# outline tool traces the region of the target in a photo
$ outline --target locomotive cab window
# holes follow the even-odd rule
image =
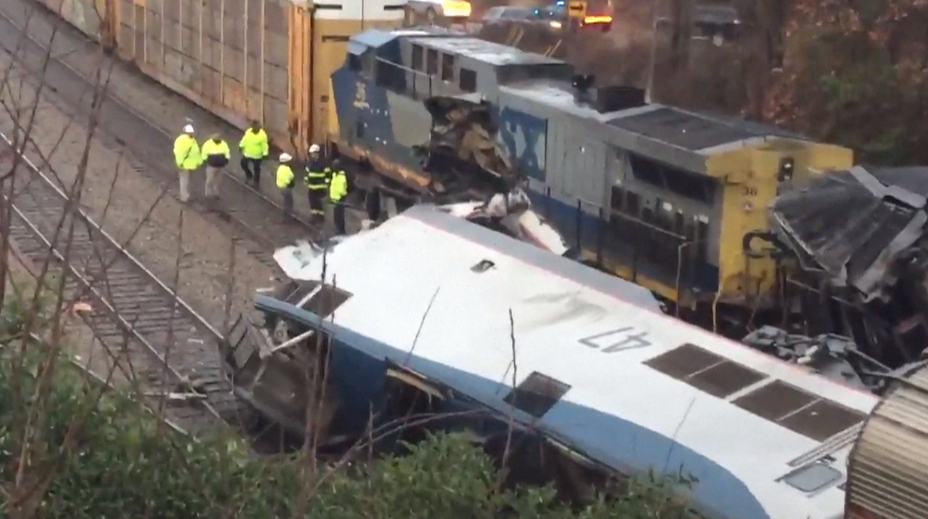
[[[621,212],[624,207],[624,197],[625,193],[624,189],[620,186],[612,186],[611,195],[611,207],[613,211]]]
[[[675,168],[666,167],[664,170],[664,176],[668,190],[690,199],[697,200],[707,203],[712,203],[715,191],[715,182],[710,178],[701,176],[694,174]]]
[[[631,169],[635,178],[641,181],[672,192],[686,198],[711,204],[714,198],[716,185],[714,179],[702,175],[697,173],[693,173],[674,167],[634,154],[629,154]]]
[[[476,92],[477,81],[476,74],[473,70],[461,67],[459,74],[459,86],[462,91],[471,93]]]
[[[423,50],[422,46],[413,43],[411,54],[411,69],[418,71],[423,71]]]
[[[375,79],[377,85],[393,91],[399,92],[403,90],[405,84],[404,77],[405,71],[395,64],[383,59],[376,59],[376,70]]]
[[[357,72],[361,71],[362,67],[361,56],[354,54],[348,54],[348,68],[353,71]]]
[[[644,182],[660,188],[665,188],[661,167],[658,163],[642,157],[630,154],[630,160],[632,172],[635,178]]]
[[[428,49],[426,59],[426,73],[430,75],[436,75],[438,71],[438,54],[437,50],[433,49]]]
[[[453,79],[454,73],[454,55],[446,54],[442,53],[441,79],[445,81],[449,81]]]
[[[627,194],[626,209],[626,213],[637,217],[640,213],[640,205],[639,198],[638,194],[628,190]]]

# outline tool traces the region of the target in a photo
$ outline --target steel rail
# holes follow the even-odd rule
[[[111,353],[125,350],[133,376],[152,392],[147,395],[165,408],[172,421],[190,433],[211,428],[236,418],[240,406],[224,373],[217,342],[223,339],[222,334],[90,217],[47,175],[20,149],[5,161],[20,159],[18,166],[6,183],[22,187],[15,193],[3,193],[3,198],[11,205],[10,238],[15,240],[21,253],[36,265],[51,260],[66,274],[65,294],[70,301],[87,293],[102,310],[84,318],[96,337]],[[181,393],[195,401],[179,407],[172,405]],[[0,131],[1,145],[15,149],[15,143]]]
[[[173,137],[157,124],[112,93],[102,91],[105,101],[94,111],[82,94],[98,89],[97,81],[66,62],[63,57],[77,55],[79,51],[70,51],[61,56],[49,51],[50,44],[43,44],[17,24],[11,16],[0,10],[0,21],[13,29],[7,32],[0,30],[0,48],[6,51],[19,66],[27,70],[26,76],[36,83],[46,82],[47,100],[68,115],[96,115],[98,122],[96,136],[115,149],[124,149],[127,153],[125,159],[133,170],[160,183],[166,183],[172,193],[176,191],[177,175],[170,160],[170,149]],[[224,178],[233,179],[220,203],[192,204],[193,208],[220,226],[231,226],[241,232],[241,237],[229,232],[246,253],[265,265],[279,271],[279,267],[273,259],[273,250],[302,239],[317,236],[320,229],[297,215],[286,218],[280,205],[227,170],[223,170]],[[30,45],[33,58],[49,60],[43,76],[26,63]],[[56,34],[56,38],[77,39],[66,26],[62,25]],[[79,83],[88,89],[64,87],[69,84]],[[16,39],[16,44],[4,43],[3,38]],[[38,7],[31,16],[37,16],[41,11]],[[150,138],[153,133],[157,135],[157,139]],[[97,51],[91,51],[94,56],[99,55]],[[58,19],[54,23],[65,24]]]

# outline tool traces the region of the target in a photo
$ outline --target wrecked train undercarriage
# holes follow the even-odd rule
[[[248,427],[253,435],[273,427],[279,428],[289,440],[281,443],[282,448],[294,448],[308,441],[322,458],[344,460],[346,455],[361,461],[372,455],[401,452],[405,442],[421,441],[427,433],[438,431],[463,434],[497,461],[507,459],[507,484],[553,484],[560,498],[572,502],[583,502],[614,486],[618,475],[606,466],[531,428],[515,423],[499,412],[442,384],[388,360],[376,409],[371,408],[363,420],[341,411],[357,403],[342,395],[330,379],[329,372],[352,371],[352,363],[358,360],[349,348],[333,348],[331,335],[319,326],[320,316],[329,316],[344,300],[344,294],[334,287],[311,281],[292,281],[256,297],[256,307],[262,311],[263,321],[253,324],[243,316],[235,323],[223,352],[226,363],[232,374],[236,395],[256,410]]]
[[[884,168],[857,166],[849,170],[820,176],[807,184],[781,194],[774,202],[771,212],[780,245],[794,263],[784,269],[785,295],[798,319],[787,327],[792,331],[819,338],[815,341],[820,349],[843,352],[838,357],[855,359],[850,364],[869,388],[880,391],[884,385],[879,379],[909,368],[925,358],[925,348],[928,343],[928,286],[925,281],[928,270],[928,215],[925,210],[928,193],[928,168]],[[754,333],[745,341],[777,345],[798,344],[795,336],[788,338],[784,332],[767,329]],[[836,347],[841,340],[832,334],[851,338]]]

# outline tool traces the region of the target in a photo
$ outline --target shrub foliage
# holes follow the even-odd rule
[[[488,518],[500,515],[552,519],[646,519],[691,517],[661,482],[633,482],[617,496],[577,508],[558,503],[551,488],[501,488],[494,461],[459,435],[432,435],[400,456],[383,458],[359,465],[345,463],[311,469],[312,463],[297,456],[255,457],[241,438],[219,434],[193,438],[174,432],[124,390],[103,392],[49,347],[33,343],[22,349],[16,340],[7,340],[0,351],[0,489],[0,517],[29,517],[83,519],[120,518],[156,518],[187,519],[312,517],[316,519],[443,519]],[[6,331],[17,328],[21,307],[6,306],[0,337],[12,337]]]

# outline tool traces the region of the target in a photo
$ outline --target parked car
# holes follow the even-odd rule
[[[608,11],[607,7],[604,3],[600,9],[596,7],[597,2],[588,2],[585,16],[579,20],[577,26],[582,30],[600,30],[605,32],[611,29],[613,22],[613,17]],[[567,29],[570,25],[570,19],[568,9],[565,1],[562,0],[543,8],[536,9],[537,15],[542,22],[546,23],[554,29]]]
[[[482,20],[482,25],[490,25],[502,23],[522,22],[533,23],[538,20],[537,9],[528,7],[506,6],[499,6],[491,8],[487,11]]]
[[[407,5],[407,16],[412,19],[407,21],[415,23],[426,23],[430,25],[436,25],[444,23],[459,24],[466,23],[471,14],[471,5],[469,1],[463,0],[408,0]]]
[[[736,39],[739,35],[742,26],[742,22],[737,11],[733,6],[724,4],[701,4],[694,6],[693,14],[693,24],[697,35],[709,38],[717,45],[721,45],[724,41]]]
[[[743,23],[735,7],[728,4],[698,4],[693,7],[692,18],[693,38],[709,38],[717,46],[721,45],[726,41],[737,39],[742,31]],[[672,20],[664,15],[655,20],[656,28],[668,28],[672,26]]]

